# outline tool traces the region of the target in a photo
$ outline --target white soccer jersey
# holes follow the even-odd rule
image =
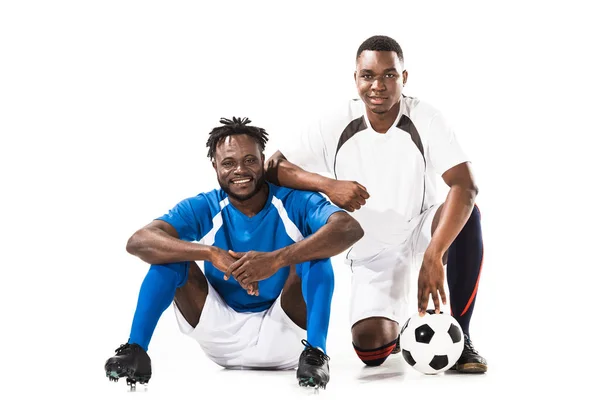
[[[403,243],[409,235],[412,220],[438,201],[435,185],[436,177],[456,165],[468,160],[456,139],[453,131],[448,125],[438,110],[416,98],[402,96],[399,116],[385,135],[373,130],[367,117],[364,103],[359,99],[351,100],[346,107],[316,122],[285,142],[280,151],[291,162],[308,171],[329,174],[340,180],[356,181],[365,186],[370,195],[364,206],[353,214],[365,231],[365,235],[353,248],[349,255],[352,260],[368,257],[389,246]]]

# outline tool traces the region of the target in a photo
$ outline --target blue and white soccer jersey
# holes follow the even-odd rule
[[[431,223],[441,200],[436,190],[436,181],[444,172],[456,165],[468,161],[453,132],[438,110],[415,98],[402,96],[398,117],[386,134],[380,134],[371,128],[364,103],[359,100],[352,100],[342,109],[323,118],[287,140],[279,150],[289,161],[309,171],[327,174],[341,180],[356,181],[365,186],[370,195],[363,207],[352,214],[360,223],[365,233],[347,254],[347,261],[353,270],[350,315],[352,325],[362,319],[375,316],[383,316],[403,323],[406,318],[417,310],[416,293],[417,276],[424,252],[431,238]]]
[[[220,366],[236,368],[292,368],[296,366],[303,347],[299,341],[306,336],[306,332],[294,324],[281,308],[280,295],[289,273],[289,267],[282,268],[272,276],[258,283],[260,296],[249,296],[235,279],[223,280],[224,274],[206,260],[203,269],[209,285],[209,292],[198,324],[194,330],[185,320],[175,305],[176,316],[181,330],[198,341],[208,356]],[[265,207],[253,217],[248,217],[230,204],[227,194],[221,189],[183,200],[160,219],[170,224],[176,229],[181,240],[200,243],[238,252],[256,251],[269,252],[291,245],[314,233],[324,225],[332,214],[341,210],[330,203],[319,193],[294,190],[269,184],[269,194]]]

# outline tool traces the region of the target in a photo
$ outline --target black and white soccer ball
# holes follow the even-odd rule
[[[401,329],[400,338],[400,345],[405,361],[415,369],[425,374],[436,374],[446,371],[454,365],[461,355],[464,345],[463,331],[458,323],[451,315],[443,313],[437,314],[432,310],[428,310],[422,318],[418,313],[410,317]]]

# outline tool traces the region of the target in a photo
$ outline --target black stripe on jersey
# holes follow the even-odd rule
[[[425,159],[423,145],[420,136],[416,127],[412,121],[409,117],[403,114],[399,122],[396,127],[406,132],[410,135],[413,142],[416,146],[420,152],[423,158],[425,165],[427,160]],[[423,187],[423,195],[422,199],[421,212],[423,212],[426,189],[426,180],[424,174]]]
[[[425,160],[423,145],[419,134],[415,126],[409,117],[403,114],[399,122],[396,127],[406,132],[410,135],[413,142],[417,147],[422,155],[424,160]]]
[[[363,116],[362,116],[354,120],[349,123],[344,130],[341,135],[338,142],[336,152],[334,158],[334,165],[333,169],[335,177],[337,178],[336,169],[337,155],[341,146],[357,133],[367,129],[367,126]]]

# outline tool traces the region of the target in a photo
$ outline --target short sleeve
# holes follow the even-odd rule
[[[279,150],[288,161],[310,172],[323,173],[331,173],[328,163],[328,150],[326,145],[321,127],[320,121],[315,121],[291,133],[280,146]]]
[[[331,215],[337,212],[345,212],[345,211],[332,204],[324,196],[319,193],[314,192],[300,192],[305,199],[305,206],[302,211],[304,215],[300,215],[301,221],[302,232],[305,237],[311,234],[313,234],[326,224]]]
[[[451,168],[459,164],[469,160],[457,140],[453,130],[441,114],[437,113],[433,118],[430,124],[428,154],[429,162],[432,166],[435,172],[441,175]]]
[[[197,196],[183,200],[176,205],[167,213],[156,219],[164,221],[173,226],[178,233],[179,239],[187,241],[198,241],[211,229],[210,225],[212,224],[211,212],[209,207],[208,202],[204,196]]]

